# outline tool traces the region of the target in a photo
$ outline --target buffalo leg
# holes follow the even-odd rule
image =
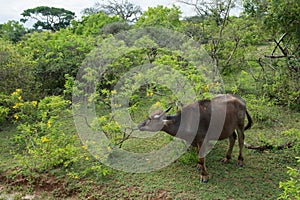
[[[244,135],[243,128],[244,127],[238,129],[238,137],[239,149],[239,153],[237,165],[241,167],[243,166],[243,159],[244,161],[242,150],[243,152],[244,140]]]
[[[232,152],[236,138],[237,137],[235,132],[233,132],[233,133],[229,138],[229,147],[227,151],[226,156],[223,160],[222,158],[222,162],[226,163],[229,162],[230,158],[231,159]]]
[[[200,179],[202,183],[206,183],[208,180],[208,174],[205,167],[205,152],[204,154],[205,150],[205,147],[202,145],[206,145],[202,143],[203,144],[199,144],[197,145],[198,159],[198,163],[197,167],[200,171],[201,169],[201,174]]]

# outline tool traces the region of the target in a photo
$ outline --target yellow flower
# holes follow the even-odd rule
[[[87,160],[88,162],[89,158],[87,155],[85,159],[86,160]]]
[[[22,96],[19,96],[18,99],[21,100],[22,100]]]
[[[160,107],[161,105],[162,104],[158,101],[159,102],[156,102],[153,106],[155,109]]]
[[[17,95],[21,93],[21,89],[16,89],[15,92],[12,93],[12,95]]]
[[[78,179],[78,176],[73,177],[76,179]]]
[[[102,121],[106,121],[108,119],[104,116],[101,116],[99,120],[102,122]]]
[[[209,89],[209,85],[205,85],[207,86],[204,86],[204,90],[206,93]]]
[[[82,149],[87,150],[87,147],[83,145],[82,144]]]
[[[49,142],[51,140],[46,137],[42,137],[41,141],[43,142],[41,143]]]
[[[12,107],[15,109],[19,107],[25,105],[22,103],[17,103]]]
[[[47,124],[49,128],[50,126],[51,128],[51,120],[48,120]]]
[[[32,101],[32,104],[35,108],[37,105],[37,101]]]
[[[17,121],[19,118],[20,117],[16,114],[14,114],[14,117]]]
[[[153,96],[153,92],[151,91],[150,90],[147,94],[148,98],[149,97]]]

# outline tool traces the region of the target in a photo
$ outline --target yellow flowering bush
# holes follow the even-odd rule
[[[21,89],[17,89],[9,95],[5,95],[0,93],[0,127],[2,125],[1,124],[7,122],[24,123],[24,122],[28,123],[32,123],[35,119],[37,115],[36,111],[38,110],[36,108],[38,104],[38,101],[24,101],[23,97],[22,96],[22,91]]]
[[[21,95],[22,91],[21,89],[17,89],[9,95],[1,94],[0,92],[0,126],[6,122],[8,121],[8,122],[16,120],[19,120],[20,116],[20,115],[18,112],[20,111],[19,108],[24,106],[24,103]]]
[[[87,146],[81,145],[80,140],[75,133],[75,131],[72,121],[71,108],[71,102],[59,96],[46,97],[39,101],[24,101],[23,98],[18,98],[22,95],[20,90],[16,90],[12,95],[14,100],[10,108],[13,113],[13,119],[17,125],[18,134],[12,139],[16,150],[13,153],[21,168],[24,173],[32,173],[32,171],[39,172],[48,171],[54,168],[60,167],[69,171],[68,176],[77,179],[84,176],[89,173],[96,173],[100,176],[108,174],[110,172],[94,159],[90,158]],[[79,171],[70,170],[74,164],[82,163],[85,168],[75,169]],[[105,117],[101,120],[107,120]]]
[[[60,97],[55,96],[51,97],[47,97],[38,102],[39,101],[23,101],[21,94],[21,90],[17,90],[11,94],[15,101],[13,106],[11,108],[14,113],[13,116],[16,124],[18,124],[17,129],[19,133],[14,139],[16,148],[15,155],[21,163],[29,169],[34,167],[40,170],[47,170],[59,165],[62,165],[66,167],[80,159],[78,156],[81,150],[80,145],[76,146],[79,142],[78,138],[74,135],[64,133],[68,130],[65,126],[61,118],[68,116],[70,113],[70,102]]]

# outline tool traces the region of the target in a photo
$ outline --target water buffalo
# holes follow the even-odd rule
[[[172,108],[170,107],[166,110],[157,110],[151,113],[149,117],[140,123],[138,127],[140,131],[150,131],[155,132],[161,130],[171,135],[185,140],[189,143],[197,148],[198,156],[198,161],[197,168],[201,170],[201,182],[208,182],[208,174],[205,167],[204,161],[206,145],[209,140],[221,140],[229,137],[229,147],[225,158],[221,161],[228,162],[231,158],[232,150],[237,136],[235,130],[238,134],[239,152],[237,166],[243,166],[243,156],[242,151],[244,143],[244,131],[250,128],[252,124],[252,120],[246,109],[246,104],[244,99],[237,95],[227,94],[218,95],[210,100],[201,100],[184,107],[174,115],[167,115],[167,112]],[[248,122],[246,126],[244,127],[245,116],[247,116]]]

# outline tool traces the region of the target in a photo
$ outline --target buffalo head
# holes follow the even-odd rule
[[[160,131],[163,127],[165,123],[166,119],[166,113],[171,109],[171,105],[169,108],[163,111],[164,110],[157,110],[152,112],[147,119],[146,119],[139,124],[138,127],[140,131],[149,131],[153,132]]]

